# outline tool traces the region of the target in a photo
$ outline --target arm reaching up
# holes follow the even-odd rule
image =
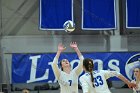
[[[61,43],[58,44],[58,49],[55,57],[52,64],[52,68],[57,79],[59,78],[60,74],[60,70],[58,66],[58,60],[60,56],[61,52],[63,52],[66,48],[67,47],[63,47],[65,46]]]
[[[61,53],[62,52],[67,48],[63,46],[65,45],[61,44],[63,43],[59,43],[58,46],[58,50],[55,57],[59,58],[59,57]]]
[[[71,42],[70,45],[70,47],[74,49],[78,56],[80,60],[80,62],[76,68],[75,67],[76,71],[76,74],[79,75],[80,75],[81,71],[82,73],[83,67],[83,60],[84,58],[79,49],[76,42]]]
[[[80,59],[80,55],[81,57],[82,55],[78,47],[76,42],[71,42],[70,45],[70,47],[74,49]]]

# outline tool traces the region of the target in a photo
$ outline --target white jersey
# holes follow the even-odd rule
[[[138,84],[137,83],[137,88],[135,88],[137,89],[133,88],[133,93],[140,93],[140,80]],[[131,82],[136,84],[136,82],[137,81],[133,80]]]
[[[59,66],[55,64],[58,63],[58,60],[55,56],[52,66],[55,76],[59,83],[60,87],[60,93],[78,93],[78,78],[80,74],[81,74],[83,70],[82,65],[83,67],[83,59],[84,59],[82,55],[80,58],[80,62],[77,67],[73,69],[70,73],[70,74],[65,73],[65,72],[60,70],[58,67]]]
[[[80,77],[80,82],[82,86],[83,93],[111,93],[108,87],[107,82],[106,80],[111,77],[117,76],[121,74],[115,71],[99,70],[101,71],[93,71],[94,83],[95,88],[93,88],[93,85],[91,79],[90,73],[86,73]]]

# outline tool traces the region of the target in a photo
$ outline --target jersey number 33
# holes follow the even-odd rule
[[[101,76],[98,76],[94,78],[94,85],[97,87],[101,85],[103,85],[103,81]]]

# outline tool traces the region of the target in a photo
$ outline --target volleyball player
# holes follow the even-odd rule
[[[121,74],[119,72],[113,71],[101,70],[97,71],[93,71],[93,66],[94,68],[93,61],[94,60],[87,58],[83,60],[83,69],[85,72],[85,74],[80,77],[80,82],[82,86],[83,92],[84,93],[111,93],[109,89],[106,81],[108,78],[116,76],[118,78],[125,82],[129,87],[129,88],[137,86],[135,85],[137,84],[132,83],[128,80]]]
[[[61,69],[59,69],[58,64],[58,60],[60,55],[66,48],[63,44],[59,44],[58,46],[58,50],[52,64],[52,66],[55,76],[58,81],[58,82],[60,85],[60,93],[78,93],[78,77],[81,73],[83,70],[83,59],[84,59],[79,49],[78,48],[77,43],[75,42],[71,42],[70,45],[70,47],[74,49],[78,56],[80,60],[80,62],[77,67],[76,67],[73,69],[71,69],[71,66],[68,60],[66,59],[62,59],[62,61],[60,63]]]
[[[132,80],[132,83],[135,83],[137,85],[136,88],[133,88],[133,93],[140,93],[140,68],[138,67],[137,66],[134,70],[134,78],[136,79]]]

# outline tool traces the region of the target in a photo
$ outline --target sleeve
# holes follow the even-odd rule
[[[83,69],[83,61],[84,57],[82,56],[79,57],[80,61],[81,62],[79,62],[77,67],[73,69],[76,71],[75,72],[78,76],[82,73]]]
[[[58,59],[59,58],[55,57],[52,64],[52,68],[56,78],[58,80],[60,76],[60,72],[61,72],[58,66]]]
[[[116,71],[109,71],[105,70],[101,72],[104,73],[105,78],[108,79],[108,78],[116,76],[117,77],[122,74]]]
[[[83,93],[88,93],[89,92],[89,88],[88,84],[83,77],[82,75],[80,78],[80,84],[82,87]]]

